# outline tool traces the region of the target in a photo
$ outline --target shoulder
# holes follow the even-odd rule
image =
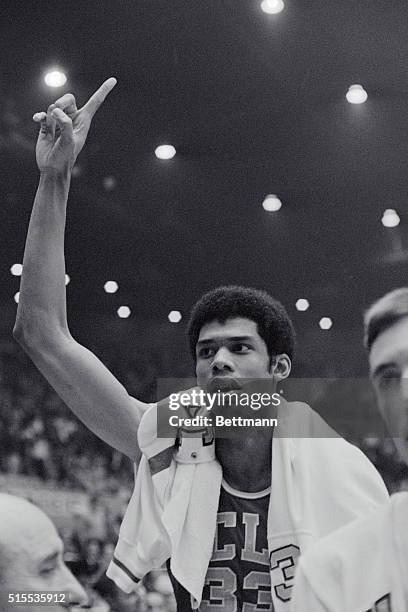
[[[300,562],[300,566],[310,582],[319,590],[324,588],[324,583],[331,579],[335,580],[340,584],[345,584],[354,576],[360,576],[363,567],[365,574],[370,574],[379,564],[384,562],[384,553],[386,548],[392,546],[393,517],[397,496],[393,496],[390,501],[369,515],[355,520],[321,539],[302,555]],[[404,500],[408,509],[408,494]]]
[[[401,596],[406,574],[406,548],[401,549],[401,534],[406,533],[406,517],[408,509],[408,494],[398,494],[393,496],[389,502],[368,517],[356,520],[314,544],[300,559],[296,576],[293,602],[295,610],[303,610],[302,602],[308,601],[321,603],[319,610],[341,611],[348,610],[372,610],[377,603],[388,601],[391,595],[397,601]],[[399,552],[401,563],[396,563]],[[402,532],[399,517],[403,522]]]
[[[314,410],[306,403],[298,401],[289,402],[281,398],[278,414],[279,427],[283,429],[285,435],[295,438],[302,438],[341,439],[338,433]]]
[[[384,502],[388,497],[385,485],[380,475],[374,466],[366,456],[358,447],[342,438],[338,433],[325,422],[323,418],[308,405],[301,402],[287,402],[284,406],[284,410],[287,414],[284,423],[286,432],[294,438],[294,459],[297,455],[299,461],[304,461],[305,456],[311,469],[317,469],[320,474],[323,461],[327,468],[327,473],[334,469],[338,477],[337,480],[340,486],[346,490],[360,486],[369,490],[374,486],[374,497],[379,496],[379,503]],[[352,480],[346,480],[349,475],[352,475]]]

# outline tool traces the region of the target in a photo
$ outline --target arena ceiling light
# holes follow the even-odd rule
[[[327,317],[322,317],[319,322],[319,325],[322,330],[328,330],[332,327],[333,323],[331,318]]]
[[[10,271],[13,276],[21,276],[23,267],[22,264],[16,263],[11,266]]]
[[[281,12],[284,8],[284,4],[283,0],[263,0],[261,4],[261,8],[264,13],[271,14],[277,14]]]
[[[168,315],[168,320],[172,323],[178,323],[181,321],[182,317],[182,315],[180,311],[172,310]]]
[[[346,92],[346,97],[347,101],[351,104],[361,104],[365,102],[368,98],[368,94],[360,84],[354,84],[349,87],[347,94]]]
[[[112,191],[115,189],[117,182],[115,177],[113,176],[106,176],[103,180],[103,186],[106,191]]]
[[[282,207],[282,203],[278,196],[273,194],[269,194],[271,195],[267,195],[262,204],[263,207],[265,211],[270,212],[277,212]]]
[[[155,154],[158,159],[164,160],[168,160],[173,158],[176,154],[176,150],[174,146],[166,144],[165,144],[158,146],[155,150]]]
[[[400,222],[400,218],[396,210],[394,209],[386,209],[384,212],[381,220],[384,227],[391,228],[398,226]]]
[[[131,312],[130,308],[127,306],[121,306],[117,309],[117,313],[120,318],[127,318],[130,316]]]
[[[44,82],[45,82],[47,86],[55,88],[61,87],[67,82],[67,78],[64,72],[59,70],[56,69],[49,71],[45,74],[44,78]]]
[[[295,305],[297,310],[302,312],[308,310],[308,309],[310,305],[307,299],[301,298],[297,300]]]
[[[104,285],[104,289],[106,293],[111,293],[111,294],[115,293],[118,289],[119,287],[117,282],[115,281],[107,281]]]
[[[71,280],[69,275],[67,274],[65,274],[65,284],[66,286],[70,283],[70,279]]]
[[[14,296],[14,300],[17,304],[19,303],[19,299],[20,293],[19,290]]]

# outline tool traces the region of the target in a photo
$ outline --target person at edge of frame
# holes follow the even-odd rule
[[[58,612],[64,610],[77,610],[88,603],[88,598],[83,588],[65,564],[63,558],[63,544],[52,521],[40,508],[25,499],[5,493],[0,493],[0,607],[3,612],[11,612],[17,609],[21,612],[39,612],[44,610],[44,606],[51,612]]]
[[[408,492],[392,494],[390,502],[365,519],[357,520],[323,539],[302,557],[296,575],[291,611],[296,612],[382,612],[406,612],[408,608]],[[364,320],[365,345],[368,352],[369,370],[378,405],[401,459],[408,465],[408,287],[391,291],[379,299],[367,310]]]

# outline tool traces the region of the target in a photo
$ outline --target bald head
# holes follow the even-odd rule
[[[45,513],[33,504],[22,498],[12,495],[0,493],[0,524],[2,527],[0,531],[0,582],[7,581],[6,569],[8,569],[18,555],[27,553],[34,544],[35,547],[35,540],[44,533],[48,534],[52,533],[57,539],[58,537],[54,526]]]
[[[0,584],[3,591],[19,590],[46,591],[60,591],[69,592],[71,599],[82,602],[86,601],[86,596],[82,588],[68,569],[63,561],[63,544],[53,523],[43,511],[27,500],[8,494],[0,493]],[[20,605],[19,612],[24,612]],[[26,610],[36,609],[32,606]],[[62,609],[56,605],[55,610]]]
[[[0,493],[0,523],[2,527],[0,531],[0,551],[1,555],[10,553],[14,556],[19,551],[26,552],[46,535],[59,541],[59,537],[53,524],[44,512],[32,503],[22,498],[12,495]]]

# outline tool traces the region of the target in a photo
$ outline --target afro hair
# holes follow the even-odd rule
[[[196,360],[196,346],[201,328],[207,323],[215,320],[223,323],[228,319],[240,317],[252,320],[257,324],[258,332],[265,343],[270,357],[280,354],[285,353],[292,359],[295,345],[295,333],[293,325],[283,305],[264,291],[240,286],[221,286],[203,295],[192,308],[187,330],[190,348],[193,359]]]

